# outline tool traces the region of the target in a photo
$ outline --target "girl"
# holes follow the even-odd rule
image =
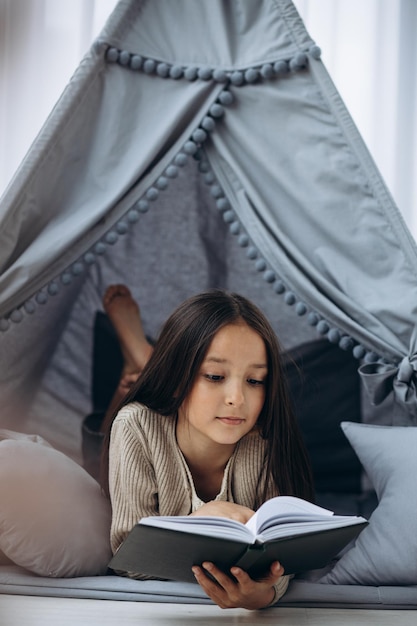
[[[245,523],[264,500],[280,494],[294,495],[312,500],[313,492],[309,463],[291,407],[282,368],[278,340],[262,312],[244,297],[221,290],[212,290],[187,299],[167,320],[151,355],[124,401],[108,431],[107,443],[104,447],[104,467],[109,480],[106,485],[112,504],[111,546],[114,553],[140,518],[151,515],[214,515],[233,518]],[[279,563],[274,562],[264,580],[253,581],[245,571],[233,566],[230,576],[218,569],[214,563],[205,562],[193,568],[195,578],[210,598],[222,608],[239,607],[256,610],[274,604],[286,591],[288,579]],[[121,341],[126,328],[118,332]]]

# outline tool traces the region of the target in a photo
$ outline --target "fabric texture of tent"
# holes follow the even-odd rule
[[[52,112],[0,202],[0,362],[1,426],[27,431],[41,390],[45,390],[69,410],[83,416],[90,411],[94,317],[107,284],[125,281],[139,301],[146,333],[154,338],[170,311],[187,296],[216,285],[246,294],[266,312],[286,349],[325,340],[353,359],[373,403],[386,405],[393,391],[396,407],[389,410],[389,424],[416,426],[416,376],[417,248],[373,161],[320,58],[320,49],[310,37],[290,0],[121,0]],[[331,381],[319,391],[325,396],[332,393]],[[364,412],[372,412],[370,400],[364,399]]]

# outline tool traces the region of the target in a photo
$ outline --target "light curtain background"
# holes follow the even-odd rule
[[[417,0],[293,0],[310,33],[322,50],[322,58],[363,137],[413,235],[417,236]],[[2,194],[35,137],[89,46],[99,32],[117,0],[0,0],[0,195]]]

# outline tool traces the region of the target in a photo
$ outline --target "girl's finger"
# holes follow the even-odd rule
[[[230,575],[224,572],[217,567],[211,562],[203,562],[202,567],[204,571],[208,572],[210,576],[214,577],[220,587],[227,590],[229,588],[231,589],[236,583],[230,577]]]

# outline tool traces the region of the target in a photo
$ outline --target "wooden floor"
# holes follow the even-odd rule
[[[0,595],[0,626],[130,626],[220,626],[242,624],[247,625],[312,626],[414,626],[417,622],[417,613],[413,611],[349,610],[327,609],[277,608],[254,612],[239,609],[229,610],[222,610],[215,606],[156,603],[144,603],[104,600],[92,600]]]

